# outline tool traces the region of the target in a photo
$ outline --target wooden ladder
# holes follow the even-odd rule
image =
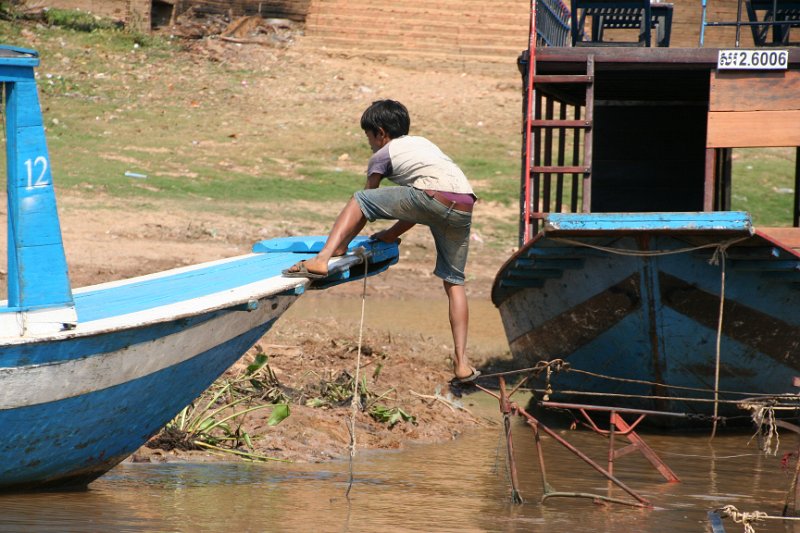
[[[591,202],[592,144],[594,96],[594,55],[588,55],[585,74],[536,74],[535,58],[531,63],[528,78],[531,82],[526,84],[526,106],[523,150],[524,158],[522,205],[523,219],[520,230],[520,246],[531,239],[540,228],[542,220],[549,211],[562,212],[566,207],[569,212],[590,212]],[[570,96],[570,89],[575,86],[585,86],[585,93],[582,102]],[[570,132],[572,138],[571,153],[567,163],[567,137]],[[569,191],[565,191],[565,176],[570,176]],[[573,107],[572,118],[568,118],[568,107]],[[546,85],[546,90],[536,90],[536,86]],[[559,105],[557,118],[555,106],[556,101]],[[526,110],[534,108],[533,114]],[[585,110],[581,117],[581,106]]]

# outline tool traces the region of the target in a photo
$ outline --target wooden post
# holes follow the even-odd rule
[[[716,158],[716,149],[712,148],[706,148],[705,176],[703,210],[704,212],[713,211],[715,194],[714,188],[715,180]]]

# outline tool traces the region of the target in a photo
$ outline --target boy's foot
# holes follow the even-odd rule
[[[282,270],[282,275],[286,277],[299,277],[311,279],[322,279],[328,276],[327,270],[323,272],[313,270],[308,267],[311,260],[304,260],[299,262],[287,269]]]

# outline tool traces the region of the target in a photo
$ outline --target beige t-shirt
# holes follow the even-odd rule
[[[432,190],[475,195],[465,175],[457,165],[432,142],[423,137],[415,136],[403,136],[394,139],[373,154],[368,163],[367,175],[378,173],[395,183],[425,190]]]

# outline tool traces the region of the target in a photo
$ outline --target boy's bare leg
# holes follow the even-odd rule
[[[305,261],[305,265],[309,272],[323,274],[328,274],[328,261],[335,255],[341,255],[345,253],[349,243],[363,228],[367,221],[355,199],[351,198],[337,218],[322,250],[314,257]],[[292,272],[298,271],[298,266],[293,266],[288,270]]]
[[[464,285],[458,285],[443,281],[443,285],[449,301],[449,316],[454,345],[453,362],[453,366],[455,377],[460,378],[464,378],[470,376],[474,370],[469,364],[466,355],[466,349],[469,317],[468,304]]]
[[[340,256],[346,254],[350,243],[363,229],[367,221],[365,217],[363,222],[355,227],[351,233],[345,237],[345,238],[340,244],[333,252],[332,255],[333,257]]]

